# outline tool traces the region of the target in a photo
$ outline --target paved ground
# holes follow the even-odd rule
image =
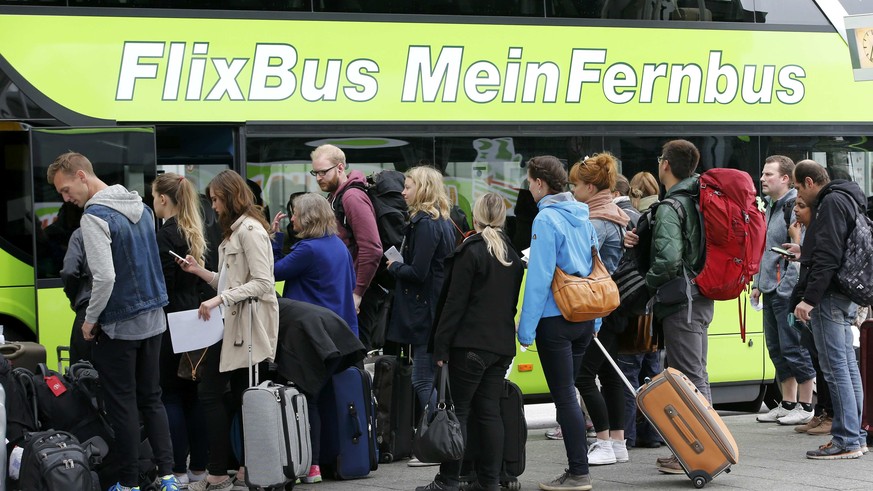
[[[723,417],[738,443],[740,450],[740,463],[734,466],[731,473],[720,475],[704,489],[719,490],[735,489],[780,491],[798,489],[873,490],[873,453],[856,460],[838,461],[813,461],[805,458],[805,451],[824,443],[826,439],[795,433],[792,428],[771,424],[757,423],[753,414],[724,413]],[[661,449],[630,449],[631,462],[591,468],[594,490],[650,489],[665,490],[693,490],[692,482],[683,475],[663,475],[654,468],[655,458],[669,453],[665,447]],[[527,446],[527,469],[520,479],[523,490],[536,490],[538,482],[548,480],[561,473],[567,463],[562,442],[545,440],[544,429],[554,424],[554,407],[543,404],[526,406],[527,418],[531,428]],[[438,467],[410,468],[403,462],[382,465],[367,478],[346,482],[331,481],[310,485],[298,485],[296,489],[317,491],[340,490],[411,490],[430,481]]]

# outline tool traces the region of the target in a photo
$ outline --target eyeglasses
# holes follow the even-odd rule
[[[323,170],[310,170],[310,175],[314,177],[324,177],[328,173],[339,165],[340,164],[337,164],[333,166]]]
[[[661,164],[664,159],[664,156],[662,155],[657,157],[658,164]]]

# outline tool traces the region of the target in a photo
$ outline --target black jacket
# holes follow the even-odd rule
[[[387,339],[396,343],[417,345],[426,344],[429,340],[436,310],[436,306],[442,287],[445,275],[444,259],[452,253],[455,246],[455,238],[454,227],[448,219],[435,220],[423,212],[419,212],[412,218],[402,246],[403,263],[393,263],[389,269],[390,274],[396,279],[395,290],[390,322],[387,333]]]
[[[839,287],[835,280],[835,274],[842,263],[846,240],[854,225],[856,212],[866,213],[866,197],[857,183],[843,180],[834,180],[822,188],[816,198],[815,209],[815,216],[807,231],[802,245],[800,261],[801,267],[798,284],[795,288],[795,297],[798,302],[802,300],[813,306],[817,305],[825,294],[834,291],[839,291]]]
[[[175,217],[168,218],[156,235],[169,304],[163,308],[167,313],[195,309],[199,307],[201,302],[201,291],[206,284],[198,276],[186,272],[176,263],[174,257],[168,252],[171,250],[183,257],[190,253],[186,242],[179,228]]]
[[[447,276],[437,307],[432,348],[434,360],[449,360],[450,348],[470,348],[483,350],[511,357],[515,354],[515,317],[524,268],[508,237],[501,233],[511,266],[505,266],[489,253],[484,238],[478,233],[465,240],[446,261]]]
[[[312,304],[280,297],[278,301],[279,309],[279,330],[276,363],[281,376],[294,383],[306,394],[312,396],[319,392],[330,376],[351,366],[364,358],[366,354],[364,347],[343,319],[331,310]]]

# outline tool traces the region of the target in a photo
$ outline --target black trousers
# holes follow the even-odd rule
[[[99,372],[107,411],[107,418],[115,433],[115,439],[110,452],[115,452],[121,465],[120,485],[132,487],[139,485],[138,461],[141,435],[140,428],[140,414],[153,451],[154,459],[160,475],[172,474],[173,456],[167,417],[161,398],[161,389],[159,383],[159,359],[162,334],[142,340],[114,340],[102,333],[94,344],[92,352],[95,366]]]
[[[593,341],[587,346],[575,384],[579,390],[594,425],[595,431],[618,430],[625,430],[625,386],[615,370],[595,343]],[[597,337],[613,358],[617,359],[617,335],[608,327],[609,318],[605,318]],[[601,388],[599,390],[594,379],[599,376]]]
[[[208,459],[207,470],[209,474],[218,476],[226,475],[230,454],[230,442],[229,438],[232,418],[240,411],[242,402],[242,393],[249,385],[247,368],[242,368],[228,372],[220,372],[219,367],[222,341],[208,348],[204,366],[203,376],[198,387],[198,393],[208,430]],[[231,392],[231,401],[229,406],[226,402],[225,395],[229,385]],[[240,458],[240,465],[244,465],[244,458]],[[238,441],[242,442],[242,434],[240,433]]]
[[[476,471],[479,484],[487,488],[499,484],[500,470],[503,458],[504,436],[504,428],[500,411],[500,398],[503,391],[505,373],[513,358],[482,350],[459,348],[453,348],[450,352],[449,369],[450,395],[461,427],[464,440],[467,441],[468,425],[477,424],[479,429],[479,438],[478,447],[482,450],[477,461]],[[440,476],[446,481],[456,483],[459,479],[461,461],[443,462],[440,467]],[[468,420],[472,408],[475,412],[475,420]]]

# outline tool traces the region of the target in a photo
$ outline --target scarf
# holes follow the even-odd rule
[[[589,210],[589,215],[590,219],[601,219],[613,222],[625,228],[629,221],[629,216],[618,206],[614,203],[611,191],[608,189],[604,189],[595,194],[587,203]]]

